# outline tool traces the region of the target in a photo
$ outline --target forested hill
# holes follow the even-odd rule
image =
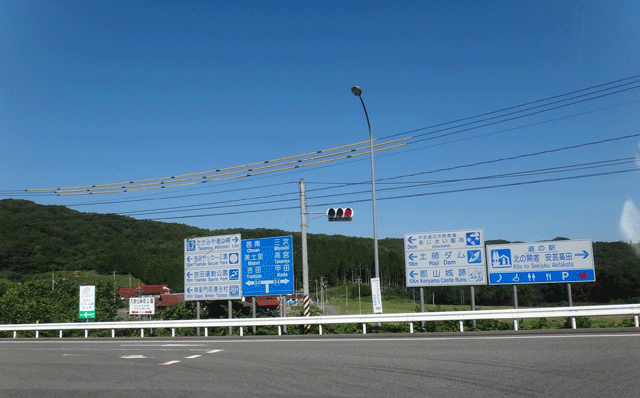
[[[112,214],[83,213],[61,206],[45,206],[24,200],[0,199],[0,279],[25,280],[36,274],[61,271],[94,270],[106,274],[115,271],[121,275],[130,273],[148,284],[167,284],[176,291],[183,291],[184,267],[184,239],[191,237],[223,235],[239,233],[246,239],[292,235],[293,239],[296,286],[301,286],[301,253],[300,232],[265,229],[239,229],[207,230],[180,224],[140,220]],[[636,253],[638,248],[622,242],[594,242],[594,257],[596,269],[596,282],[572,284],[575,301],[609,302],[614,301],[638,301],[640,294],[640,259]],[[373,239],[334,235],[308,234],[309,272],[311,283],[322,276],[332,285],[359,278],[366,282],[373,274]],[[380,269],[383,286],[404,287],[405,270],[402,238],[379,240]],[[543,301],[554,302],[566,300],[564,286],[558,284],[519,286],[519,299],[524,306],[528,300],[533,304]],[[510,300],[510,286],[477,286],[476,291],[478,303],[505,304]],[[440,295],[443,304],[460,298],[459,287],[428,289]]]
[[[140,220],[113,214],[82,213],[63,206],[39,205],[27,200],[0,199],[0,279],[23,280],[33,274],[48,272],[80,270],[95,270],[102,273],[132,274],[148,284],[165,283],[177,291],[182,291],[184,266],[184,239],[191,237],[223,235],[238,233],[245,239],[293,235],[296,280],[301,281],[301,253],[300,232],[265,229],[246,230],[242,229],[207,230],[180,224]],[[308,253],[311,281],[324,276],[331,283],[360,276],[367,280],[373,268],[373,239],[339,236],[308,234]],[[404,265],[402,239],[380,240],[380,261],[390,278],[402,284]]]

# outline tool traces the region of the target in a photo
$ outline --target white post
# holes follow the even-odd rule
[[[282,334],[282,329],[281,325],[278,325],[278,335],[281,336]]]
[[[414,332],[413,322],[409,322],[410,329],[410,333],[413,334]]]
[[[175,328],[171,328],[172,333],[172,337],[175,337]]]
[[[635,315],[634,316],[634,324],[636,328],[639,327],[640,327],[639,323],[639,319],[637,314]]]
[[[516,319],[513,320],[514,324],[514,330],[516,331],[520,330],[518,328],[518,320]]]
[[[363,334],[364,334],[368,333],[366,331],[366,324],[364,323],[362,324]]]
[[[240,326],[240,335],[242,338],[243,334],[243,328],[244,327]]]
[[[17,336],[17,331],[13,331],[13,338],[16,338]]]
[[[464,330],[463,321],[461,321],[463,320],[459,321],[459,326],[460,332],[463,332]]]
[[[62,338],[63,336],[63,332],[61,329],[59,332],[59,338]]]
[[[111,332],[112,338],[115,338],[115,329],[112,329]]]
[[[85,338],[88,338],[88,330],[85,330]]]
[[[575,317],[571,317],[571,323],[572,329],[576,329],[577,328],[576,324],[576,320]]]
[[[39,338],[39,332],[37,329],[35,332],[35,337],[36,339]]]
[[[317,326],[319,326],[319,334],[322,335],[322,325],[321,324]]]
[[[142,327],[140,330],[141,333],[141,337],[144,337],[144,330]]]
[[[208,337],[208,327],[205,327],[204,330],[204,336],[207,337]]]

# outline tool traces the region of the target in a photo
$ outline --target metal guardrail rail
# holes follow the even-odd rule
[[[108,322],[91,322],[18,324],[0,325],[0,331],[13,331],[14,339],[19,331],[36,331],[36,339],[41,331],[59,330],[62,338],[64,330],[84,330],[87,338],[89,330],[111,330],[114,338],[116,329],[141,329],[141,336],[144,336],[144,329],[159,328],[172,329],[172,335],[175,336],[175,328],[203,328],[207,337],[209,328],[216,327],[239,327],[241,337],[245,327],[260,326],[277,326],[280,335],[284,325],[319,325],[320,334],[322,334],[322,325],[337,324],[362,324],[363,331],[366,335],[366,325],[376,323],[409,323],[411,333],[413,333],[413,322],[443,321],[460,321],[460,332],[464,331],[463,322],[469,320],[500,319],[513,319],[514,330],[518,330],[519,319],[558,317],[566,317],[571,318],[572,328],[576,328],[575,317],[590,316],[633,315],[635,327],[639,327],[640,304],[624,304],[622,305],[583,306],[567,307],[506,309],[409,313],[351,315],[300,317],[283,317],[185,320],[118,321]]]

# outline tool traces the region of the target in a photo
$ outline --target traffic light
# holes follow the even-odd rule
[[[351,221],[354,211],[350,208],[329,208],[326,213],[328,217],[328,221]]]

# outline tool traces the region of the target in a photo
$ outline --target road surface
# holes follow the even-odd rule
[[[632,327],[622,332],[615,330],[564,331],[549,333],[516,332],[392,335],[373,334],[346,336],[278,336],[152,339],[0,339],[0,397],[172,397],[386,397],[636,397],[640,388],[640,332]]]

